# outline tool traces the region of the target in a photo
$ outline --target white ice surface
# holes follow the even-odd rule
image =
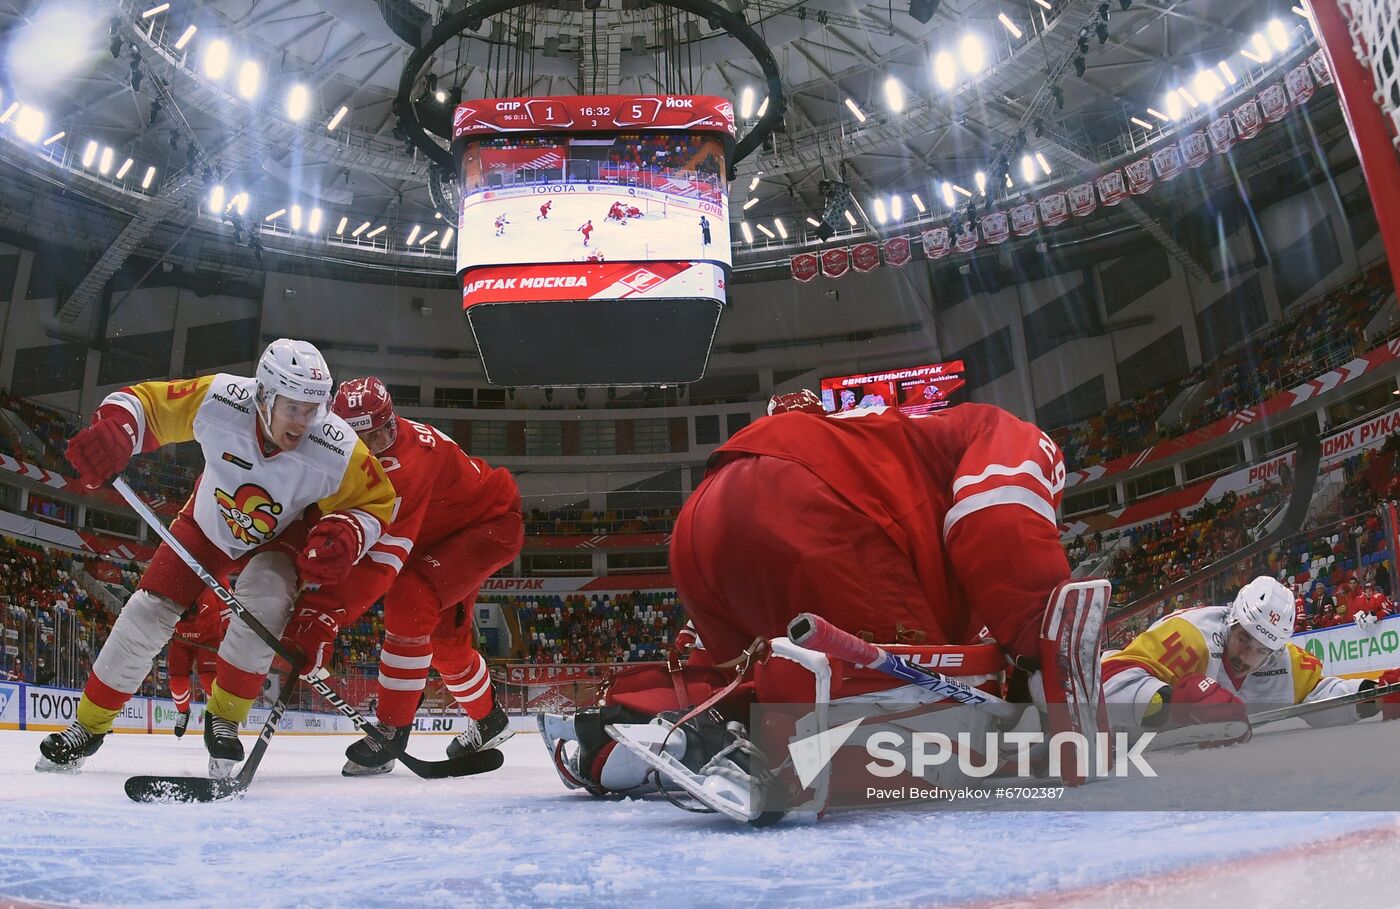
[[[0,899],[93,906],[270,906],[347,907],[491,905],[830,906],[889,904],[929,906],[992,905],[1195,906],[1295,905],[1264,894],[1282,890],[1279,862],[1294,876],[1313,876],[1318,888],[1288,887],[1309,906],[1394,905],[1400,898],[1399,820],[1392,813],[942,812],[922,809],[845,812],[820,821],[790,821],[766,830],[742,828],[720,817],[685,814],[662,800],[605,802],[562,788],[535,734],[521,734],[506,744],[507,765],[493,774],[458,780],[422,781],[399,767],[391,776],[350,780],[338,775],[347,736],[285,736],[275,739],[251,791],[242,799],[215,804],[139,805],[127,801],[121,783],[135,773],[201,774],[206,760],[199,736],[114,735],[77,775],[36,774],[32,769],[40,733],[0,732]],[[1187,897],[1180,871],[1254,856],[1224,876],[1231,893],[1190,869],[1183,879],[1198,890]],[[1329,849],[1323,842],[1381,828],[1365,848]],[[445,736],[419,736],[412,750],[425,757],[440,753]],[[1299,844],[1314,844],[1305,860],[1270,859]],[[1169,760],[1211,760],[1202,751]],[[1127,885],[1166,878],[1155,889]],[[1262,736],[1242,748],[1268,747]]]

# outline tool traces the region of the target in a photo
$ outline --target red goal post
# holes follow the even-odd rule
[[[1396,145],[1400,130],[1400,0],[1303,0],[1309,9],[1314,28],[1333,75],[1338,96],[1370,192],[1395,286],[1400,288],[1400,146]]]

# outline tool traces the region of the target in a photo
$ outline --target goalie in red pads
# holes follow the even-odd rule
[[[782,638],[792,618],[807,611],[867,640],[913,645],[966,645],[980,650],[992,641],[1005,667],[1019,666],[1026,693],[1038,703],[1067,705],[1050,716],[1087,735],[1105,729],[1097,661],[1107,582],[1066,586],[1070,574],[1055,518],[1066,476],[1060,451],[1041,430],[995,407],[970,403],[914,418],[879,406],[826,417],[817,398],[808,392],[776,398],[764,418],[734,436],[711,456],[706,478],[682,508],[671,544],[670,565],[682,599],[711,660],[721,664],[749,652],[755,641]],[[772,703],[807,701],[812,697],[812,677],[796,682],[790,672],[758,672],[756,699]],[[832,670],[830,700],[895,685],[891,680]]]
[[[284,637],[305,658],[298,671],[308,674],[328,665],[336,634],[384,597],[384,637],[381,651],[377,716],[382,733],[391,738],[406,738],[432,666],[468,718],[467,729],[448,745],[449,755],[493,747],[512,735],[504,711],[495,703],[486,661],[474,647],[472,616],[477,590],[486,578],[515,559],[524,541],[519,491],[509,472],[467,455],[455,442],[431,426],[396,416],[386,387],[374,377],[342,382],[332,408],[376,455],[398,494],[390,527],[341,584],[305,592]],[[344,775],[356,776],[390,772],[395,759],[367,737],[348,746]]]

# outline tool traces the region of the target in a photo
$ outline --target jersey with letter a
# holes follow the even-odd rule
[[[1103,658],[1104,692],[1107,703],[1135,704],[1134,721],[1141,722],[1145,711],[1164,683],[1172,686],[1183,677],[1197,672],[1212,679],[1246,703],[1268,708],[1300,704],[1353,693],[1360,688],[1360,679],[1342,679],[1324,676],[1322,661],[1290,642],[1267,658],[1261,666],[1236,685],[1222,661],[1230,606],[1192,608],[1161,618],[1120,651],[1106,653]],[[1323,710],[1303,716],[1311,725],[1323,726],[1355,721],[1355,707]]]
[[[908,555],[927,601],[942,618],[944,642],[969,643],[985,623],[997,640],[1017,654],[1034,652],[1040,617],[1055,586],[1071,575],[1059,538],[1056,516],[1065,482],[1065,464],[1054,442],[1036,427],[992,405],[962,404],[929,415],[907,416],[892,408],[878,407],[823,416],[794,412],[760,419],[735,435],[711,456],[711,469],[745,454],[775,457],[802,464],[857,510],[880,524],[893,542]],[[753,502],[753,508],[793,508],[792,502]],[[878,572],[880,565],[858,565],[854,571]]]
[[[98,411],[117,406],[135,418],[137,428],[136,451],[151,451],[163,445],[193,440],[199,442],[206,464],[191,496],[193,518],[207,538],[233,559],[275,538],[309,506],[316,505],[322,514],[340,512],[356,520],[363,532],[362,554],[374,543],[390,520],[395,492],[379,464],[345,422],[332,413],[310,427],[296,449],[264,456],[253,402],[256,380],[222,373],[184,381],[138,383],[107,396]]]
[[[521,507],[516,483],[506,468],[493,468],[481,460],[467,455],[456,442],[430,425],[398,417],[398,431],[394,444],[378,456],[399,497],[392,525],[368,554],[368,559],[392,568],[395,573],[401,571],[414,547],[426,548],[463,529]]]

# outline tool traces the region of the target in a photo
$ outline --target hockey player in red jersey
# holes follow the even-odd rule
[[[380,659],[378,718],[381,729],[390,739],[408,736],[431,665],[468,717],[467,729],[448,745],[450,756],[495,746],[511,735],[504,711],[495,704],[486,662],[474,647],[472,616],[477,590],[487,577],[514,560],[524,542],[520,495],[509,472],[467,455],[456,443],[431,426],[395,416],[389,392],[377,377],[349,380],[340,386],[332,408],[379,459],[399,496],[391,526],[342,584],[304,593],[285,638],[305,658],[299,669],[303,674],[328,666],[335,636],[383,596],[385,634]],[[386,773],[394,767],[393,756],[366,737],[347,747],[346,776]]]
[[[553,205],[553,200],[549,200],[540,206],[537,220],[547,220]]]
[[[615,220],[621,223],[625,223],[626,216],[623,205],[619,202],[614,202],[611,206],[606,215],[604,220]]]
[[[192,674],[198,674],[202,691],[207,699],[212,690],[217,671],[217,652],[229,622],[231,613],[212,592],[206,592],[177,624],[167,651],[168,688],[178,714],[174,730],[175,738],[182,738],[187,728],[190,716],[191,689],[190,678]]]
[[[589,244],[591,235],[594,229],[591,218],[578,228],[576,230],[582,234],[584,239],[583,244],[586,248]]]
[[[677,589],[709,658],[720,665],[754,652],[755,642],[784,637],[793,618],[811,612],[852,635],[892,644],[965,646],[978,660],[992,650],[994,672],[1016,666],[1018,687],[1049,717],[1051,734],[1066,729],[1088,734],[1106,730],[1097,660],[1108,585],[1102,581],[1073,584],[1055,520],[1066,476],[1057,445],[1039,429],[995,407],[969,403],[914,418],[881,406],[824,417],[816,395],[797,393],[770,401],[771,416],[749,425],[713,453],[705,478],[680,511],[671,544],[670,564]],[[768,703],[810,702],[813,677],[762,671],[755,676],[757,700]],[[896,681],[832,668],[830,700],[897,685]],[[698,775],[711,774],[710,750],[693,766],[689,739],[673,736]],[[608,753],[581,774],[606,775]],[[716,773],[708,782],[724,786]]]

